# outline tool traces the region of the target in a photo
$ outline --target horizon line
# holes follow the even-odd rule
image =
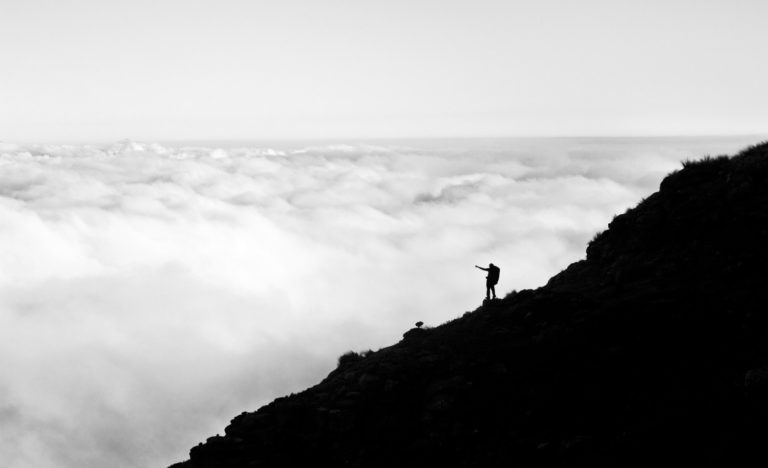
[[[639,139],[732,138],[768,137],[768,133],[750,133],[714,133],[704,134],[692,133],[668,134],[664,133],[634,134],[535,134],[468,136],[464,135],[450,136],[365,136],[361,137],[327,136],[281,137],[183,138],[144,138],[126,137],[109,139],[105,138],[83,139],[50,139],[30,140],[25,138],[14,140],[0,138],[0,143],[11,144],[30,144],[91,145],[112,144],[122,142],[169,144],[231,143],[258,143],[262,142],[279,143],[304,142],[337,142],[408,141],[495,140],[577,139]]]

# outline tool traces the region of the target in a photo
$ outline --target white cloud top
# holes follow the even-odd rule
[[[502,268],[499,292],[542,285],[552,275],[583,255],[586,244],[612,217],[655,190],[664,174],[688,157],[735,150],[748,140],[510,140],[267,147],[178,147],[126,142],[108,146],[47,146],[0,144],[0,403],[1,451],[5,467],[163,466],[184,458],[189,447],[222,429],[230,417],[316,382],[333,368],[337,356],[350,349],[378,348],[393,342],[418,319],[434,326],[478,305],[484,294],[484,280],[472,265],[493,262]]]

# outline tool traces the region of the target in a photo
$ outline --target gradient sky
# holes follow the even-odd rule
[[[768,3],[758,0],[640,1],[602,0],[564,1],[542,0],[403,1],[285,0],[271,2],[246,0],[134,0],[126,3],[97,0],[0,0],[0,141],[99,141],[131,138],[139,140],[545,135],[739,134],[762,133],[768,125],[767,62],[763,57],[768,40]]]

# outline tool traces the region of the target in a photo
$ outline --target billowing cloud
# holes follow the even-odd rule
[[[0,385],[0,451],[6,468],[163,466],[184,458],[191,445],[220,430],[233,415],[316,382],[334,367],[336,357],[348,349],[374,349],[393,342],[417,320],[436,325],[477,306],[484,295],[482,274],[471,266],[492,261],[502,267],[500,292],[541,285],[553,274],[583,256],[587,241],[613,217],[656,189],[663,175],[688,157],[734,150],[751,140],[569,140],[565,139],[391,143],[276,147],[178,147],[126,142],[108,146],[68,146],[0,145]]]

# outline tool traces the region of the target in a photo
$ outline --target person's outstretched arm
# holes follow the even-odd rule
[[[480,267],[477,265],[475,265],[475,267],[484,271],[489,271],[489,269],[487,268]]]

